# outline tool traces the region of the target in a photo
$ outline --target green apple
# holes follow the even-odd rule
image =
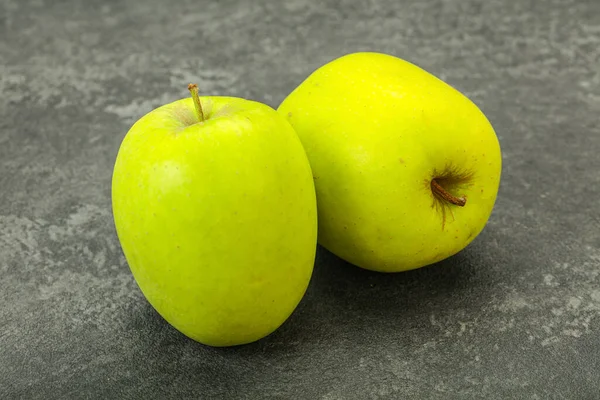
[[[482,231],[493,209],[499,186],[501,171],[501,151],[495,132],[481,110],[465,96],[441,80],[413,64],[390,55],[370,52],[362,52],[345,55],[317,69],[282,102],[278,111],[289,120],[302,141],[311,165],[316,187],[319,223],[318,243],[340,257],[358,266],[376,271],[391,272],[410,270],[437,262],[462,250]]]
[[[273,332],[289,317],[303,296],[312,274],[317,243],[317,216],[315,191],[309,163],[299,140],[289,123],[272,108],[257,102],[231,97],[198,97],[196,85],[189,85],[193,96],[157,108],[144,116],[132,126],[121,144],[114,168],[112,190],[114,219],[119,240],[132,273],[143,294],[163,318],[188,337],[210,346],[229,346],[253,342]]]

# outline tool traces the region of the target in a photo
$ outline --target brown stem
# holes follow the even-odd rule
[[[204,121],[205,119],[200,100],[198,93],[198,88],[197,84],[193,84],[191,82],[188,86],[188,90],[190,91],[195,107],[196,111],[196,113],[200,122]]]
[[[466,203],[466,197],[456,197],[451,194],[444,189],[434,178],[431,182],[431,188],[434,194],[438,196],[452,204],[462,207],[464,207]]]

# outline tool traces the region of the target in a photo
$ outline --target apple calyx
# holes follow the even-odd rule
[[[457,206],[464,207],[466,203],[466,198],[463,196],[457,197],[448,192],[434,179],[431,182],[431,190],[437,197],[442,199],[452,204]]]
[[[198,86],[199,85],[190,83],[188,86],[188,90],[190,91],[195,108],[197,116],[199,120],[199,122],[203,122],[205,119],[204,113],[201,104],[198,92]]]

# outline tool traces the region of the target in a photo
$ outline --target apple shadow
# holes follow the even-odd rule
[[[319,245],[312,281],[304,298],[290,319],[277,331],[258,343],[263,346],[275,350],[274,344],[299,341],[303,342],[346,339],[352,340],[352,335],[367,331],[372,332],[382,329],[416,330],[426,335],[433,329],[431,319],[453,313],[457,315],[476,315],[490,303],[491,297],[497,294],[497,288],[502,278],[498,273],[497,266],[491,265],[489,257],[485,257],[486,243],[477,240],[468,247],[452,257],[426,267],[399,273],[382,273],[362,269],[343,260]]]
[[[370,313],[380,310],[391,312],[397,308],[406,312],[416,309],[426,309],[427,305],[443,301],[445,305],[456,304],[452,302],[461,302],[464,293],[473,290],[473,284],[481,278],[482,271],[475,260],[475,254],[468,249],[438,263],[410,271],[395,273],[383,273],[362,269],[339,258],[324,248],[320,248],[318,262],[316,266],[313,287],[316,297],[340,303],[358,313]],[[472,304],[470,300],[464,305]]]
[[[260,341],[242,346],[220,349],[223,354],[234,353],[251,357],[255,353],[276,355],[280,352],[306,351],[314,344],[329,343],[333,345],[340,340],[352,341],[368,332],[384,331],[390,329],[418,331],[425,336],[438,334],[430,319],[451,313],[463,315],[475,315],[485,308],[499,283],[497,269],[491,267],[487,258],[482,257],[486,245],[476,241],[454,256],[433,265],[401,273],[383,273],[365,270],[346,262],[319,245],[314,272],[308,289],[302,301],[289,319],[276,331]]]

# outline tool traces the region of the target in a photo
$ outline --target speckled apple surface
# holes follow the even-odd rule
[[[2,0],[0,10],[0,398],[19,399],[98,398],[294,398],[299,399],[440,398],[596,398],[600,385],[600,175],[600,3],[594,0],[503,1],[426,0],[419,2],[287,1],[158,2]],[[240,348],[215,349],[200,345],[176,331],[155,312],[138,289],[122,255],[112,221],[110,197],[111,174],[118,147],[132,123],[153,107],[187,96],[185,85],[196,81],[206,95],[232,95],[262,101],[274,107],[315,68],[346,52],[374,49],[406,58],[448,82],[474,100],[494,125],[503,151],[502,181],[495,209],[486,228],[466,250],[440,264],[393,276],[352,268],[321,248],[307,294],[289,320],[266,339]]]

